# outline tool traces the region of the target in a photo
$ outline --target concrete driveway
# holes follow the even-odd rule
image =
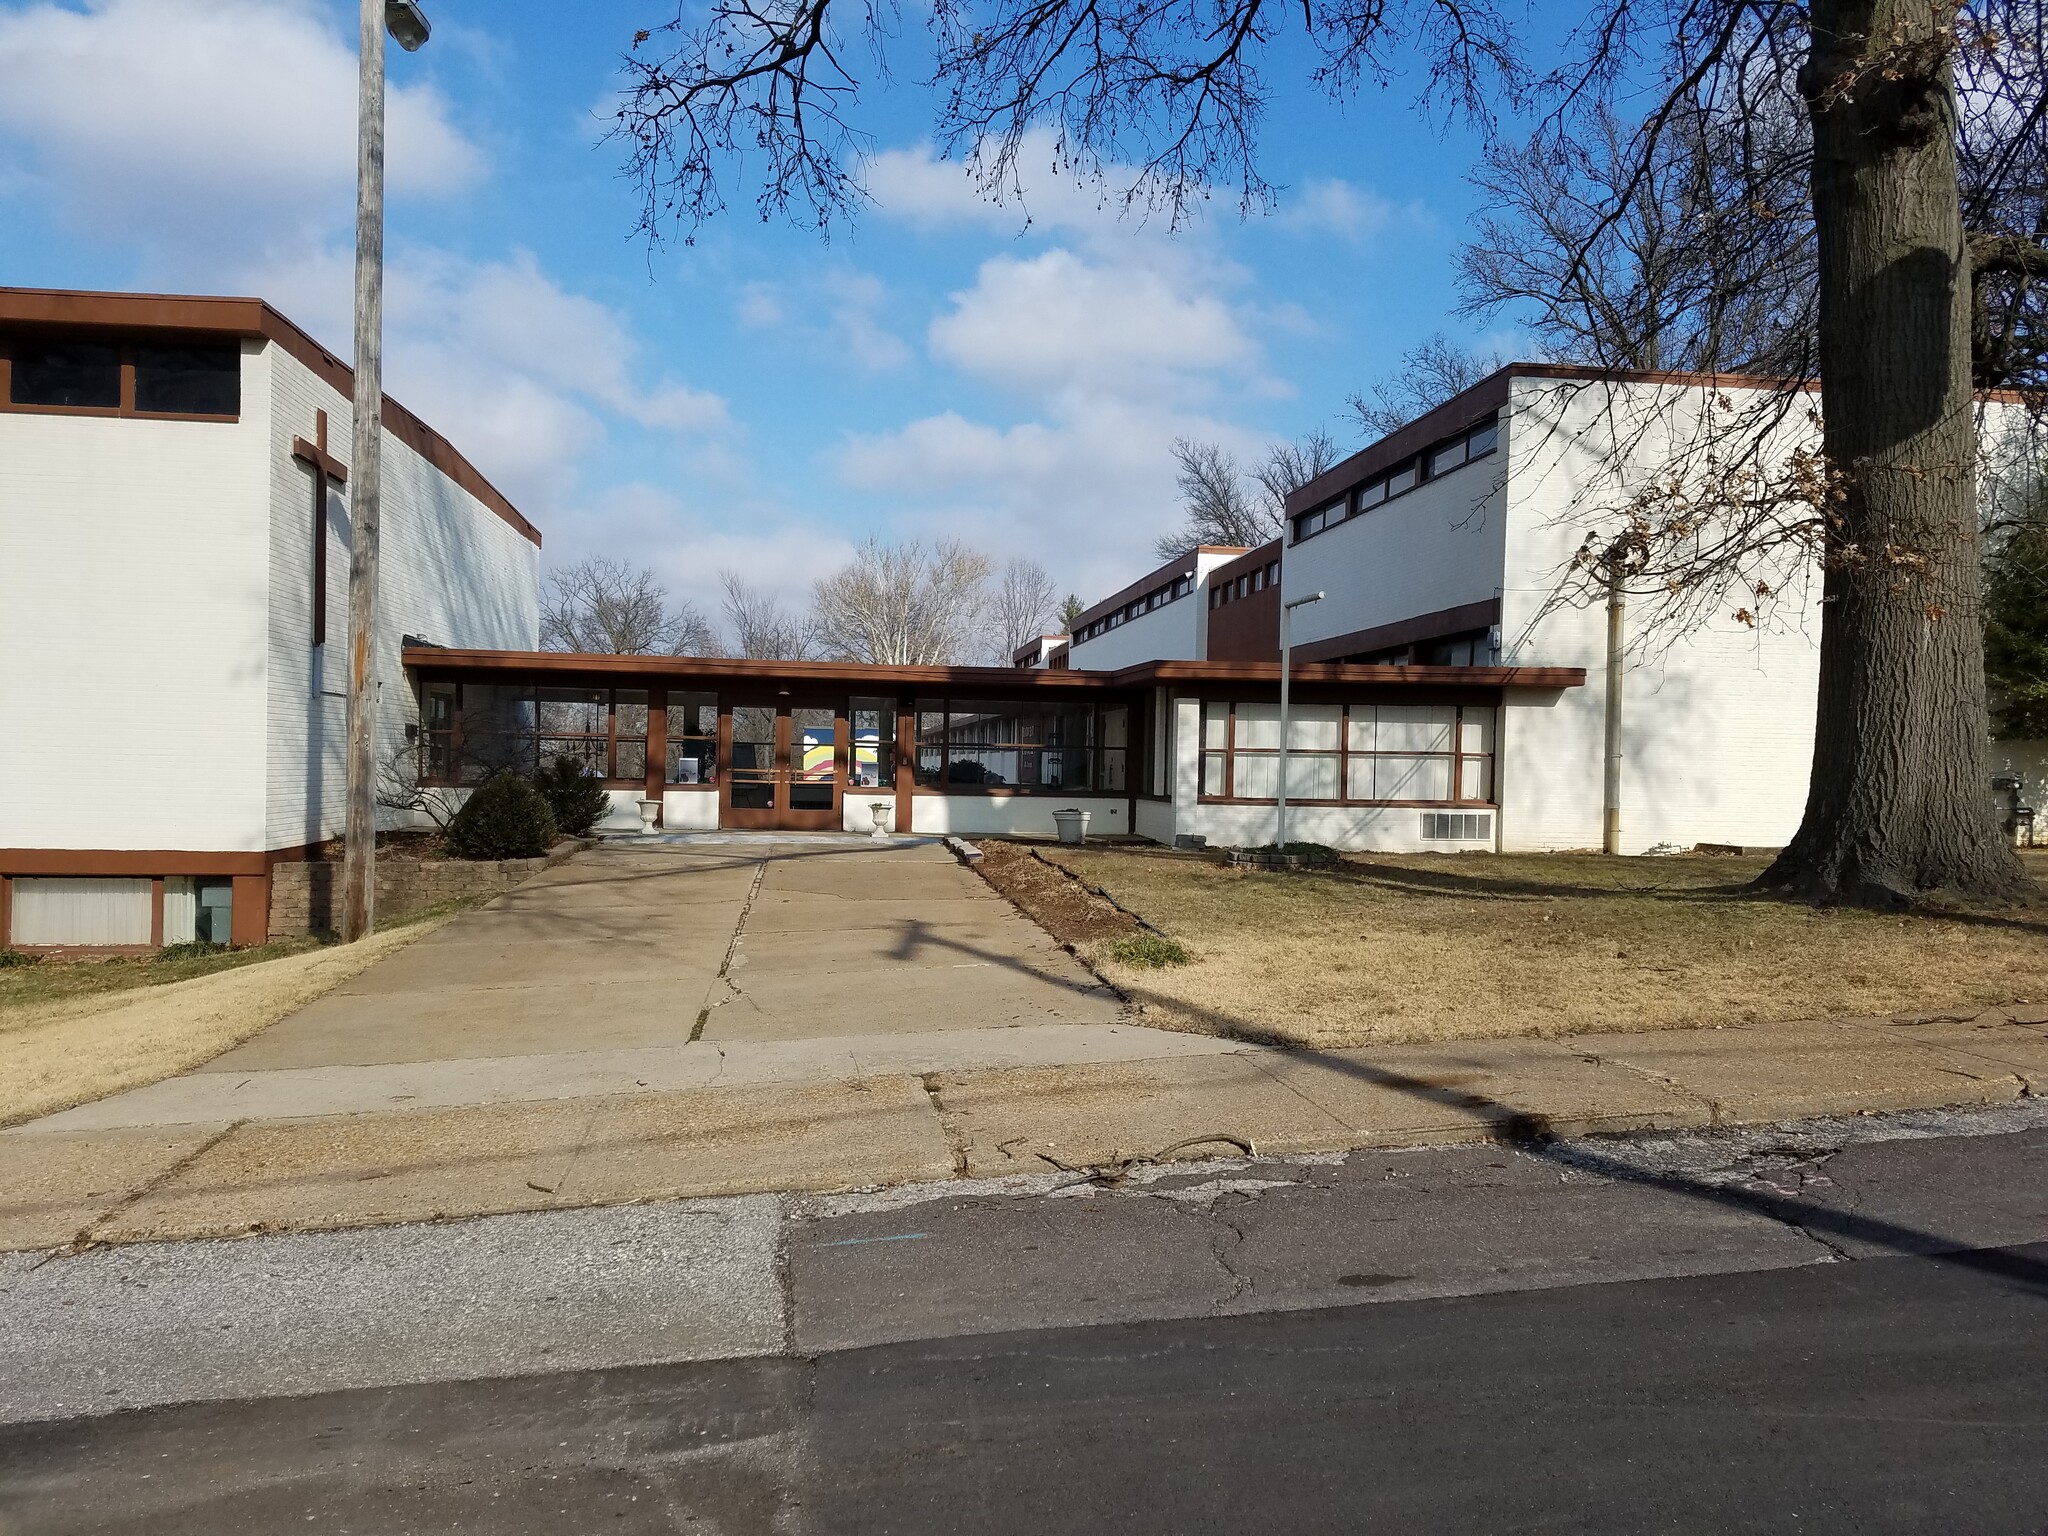
[[[935,841],[727,833],[600,848],[572,859],[391,957],[196,1072],[43,1119],[40,1132],[272,1119],[781,1082],[825,1081],[969,1068],[1109,1061],[1219,1049],[1223,1043],[1162,1034],[1127,1021],[1119,998]]]

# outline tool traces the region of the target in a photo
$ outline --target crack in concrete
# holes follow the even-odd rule
[[[57,1253],[78,1254],[100,1245],[92,1234],[135,1206],[249,1122],[246,1118],[234,1121],[196,1148],[173,1162],[126,1195],[76,1233],[67,1248],[55,1251],[48,1257],[55,1257]]]
[[[966,1178],[969,1171],[968,1147],[954,1117],[947,1110],[941,1097],[938,1073],[924,1073],[919,1080],[936,1117],[952,1157],[954,1177]]]
[[[1210,1231],[1210,1249],[1212,1258],[1230,1282],[1231,1289],[1211,1306],[1211,1313],[1217,1314],[1241,1301],[1256,1286],[1252,1275],[1236,1263],[1236,1257],[1248,1241],[1246,1232],[1213,1203],[1204,1212]],[[1247,1204],[1255,1197],[1245,1194],[1241,1199]],[[1221,1236],[1225,1231],[1231,1235],[1227,1240]]]

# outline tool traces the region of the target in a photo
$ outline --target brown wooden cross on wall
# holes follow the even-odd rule
[[[293,457],[310,465],[313,469],[312,644],[318,646],[325,641],[327,593],[327,503],[329,483],[347,485],[348,469],[328,451],[328,413],[319,410],[316,414],[316,434],[314,442],[296,436],[293,441]]]

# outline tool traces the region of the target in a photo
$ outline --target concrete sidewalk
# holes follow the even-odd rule
[[[837,1190],[955,1177],[1043,1173],[1053,1167],[1094,1168],[1164,1153],[1186,1157],[1228,1151],[1229,1137],[1264,1154],[1772,1122],[1795,1117],[1994,1103],[2048,1091],[2048,1009],[1924,1021],[1874,1020],[1335,1052],[1285,1051],[1131,1028],[1121,1049],[1159,1054],[1053,1065],[978,1067],[665,1088],[655,1085],[593,1096],[280,1118],[235,1117],[229,1103],[205,1121],[59,1129],[43,1121],[0,1136],[0,1249],[421,1221],[478,1214],[785,1190]]]
[[[1114,992],[931,839],[715,834],[584,853],[379,963],[200,1070],[0,1132],[0,1250],[356,1226],[541,1209],[1029,1173],[1252,1148],[1262,1154],[1770,1122],[1796,1117],[1993,1103],[2037,1091],[2048,1078],[2048,1009],[1910,1024],[1887,1020],[1316,1052],[1147,1028]]]

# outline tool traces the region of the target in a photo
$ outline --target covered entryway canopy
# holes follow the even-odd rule
[[[1052,810],[1071,806],[1091,812],[1091,832],[1173,837],[1174,807],[1269,805],[1278,664],[1157,661],[1115,672],[1022,668],[918,667],[738,659],[464,651],[411,643],[403,656],[419,695],[419,771],[423,784],[462,787],[505,767],[525,771],[568,756],[620,794],[656,801],[667,829],[868,830],[878,812],[897,831],[985,833],[1050,831]],[[1558,692],[1584,682],[1582,669],[1314,665],[1293,668],[1297,721],[1288,750],[1306,765],[1291,800],[1334,807],[1399,805],[1490,806],[1496,707],[1514,690]]]

